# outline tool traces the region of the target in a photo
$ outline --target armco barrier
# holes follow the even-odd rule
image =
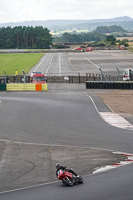
[[[0,91],[6,91],[6,84],[0,84]]]
[[[47,91],[48,89],[47,88],[47,84],[32,84],[28,83],[26,84],[6,84],[6,90],[9,91]]]
[[[128,82],[120,81],[109,82],[103,81],[87,81],[86,84],[86,89],[133,89],[133,81]]]

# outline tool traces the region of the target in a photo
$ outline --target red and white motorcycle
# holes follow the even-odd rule
[[[64,170],[60,169],[58,172],[58,179],[62,181],[62,183],[68,185],[69,186],[73,186],[75,184],[82,184],[83,182],[83,178],[81,176],[77,177],[73,174],[66,170]]]

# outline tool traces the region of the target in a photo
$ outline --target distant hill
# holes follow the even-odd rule
[[[132,29],[133,31],[133,19],[129,17],[125,16],[123,17],[114,18],[108,19],[103,19],[85,20],[54,20],[36,21],[28,21],[20,22],[12,23],[14,22],[6,23],[2,23],[1,22],[0,27],[4,27],[11,26],[9,27],[22,26],[34,26],[32,27],[38,26],[42,26],[54,31],[54,30],[56,31],[59,29],[65,30],[66,29],[83,29],[92,30],[96,29],[97,26],[105,26],[117,25],[121,26],[126,29],[131,31]]]

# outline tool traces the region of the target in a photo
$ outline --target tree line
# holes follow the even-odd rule
[[[17,48],[24,48],[28,49],[29,48],[38,49],[49,48],[52,43],[52,36],[47,28],[43,28],[42,26],[30,27],[23,26],[20,26],[12,28],[10,27],[4,27],[0,28],[0,49],[6,48],[4,49]]]
[[[59,43],[65,43],[78,42],[82,43],[83,42],[98,41],[104,40],[106,37],[107,36],[102,34],[96,33],[91,33],[93,32],[89,33],[84,33],[76,34],[72,34],[65,32],[62,36],[58,37],[56,37],[54,38],[54,42]]]
[[[76,43],[93,42],[93,45],[99,45],[101,46],[109,44],[110,45],[115,45],[116,41],[115,37],[110,35],[108,36],[104,34],[95,32],[82,33],[78,34],[74,33],[72,34],[65,32],[62,36],[53,38],[48,29],[41,26],[32,27],[21,26],[20,26],[12,28],[10,27],[4,27],[0,28],[0,49],[9,49],[13,48],[24,49],[45,49],[50,48],[53,42],[58,43]]]
[[[94,32],[101,33],[111,33],[115,32],[119,33],[123,33],[128,32],[120,26],[114,25],[110,26],[98,26]]]
[[[64,46],[60,44],[67,43],[84,43],[89,42],[88,46],[96,47],[97,46],[102,46],[119,45],[126,45],[124,46],[128,47],[128,40],[125,40],[125,39],[121,41],[120,40],[116,40],[116,39],[113,35],[109,35],[101,34],[92,32],[90,33],[73,34],[68,33],[64,33],[62,36],[54,38],[55,43],[56,43],[55,47],[58,48],[65,48],[65,44]]]

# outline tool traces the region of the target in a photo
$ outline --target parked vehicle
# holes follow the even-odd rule
[[[34,74],[42,74],[42,72],[32,72],[30,75],[30,77],[33,77]]]
[[[84,50],[80,47],[75,49],[77,51],[82,51]]]
[[[93,51],[93,48],[91,47],[87,47],[86,50],[86,52],[91,51]]]
[[[69,186],[73,186],[75,184],[82,184],[83,182],[83,178],[81,176],[77,177],[73,174],[69,172],[66,170],[63,171],[61,168],[58,172],[58,179],[62,181],[62,183]]]
[[[40,73],[33,73],[32,77],[31,75],[30,78],[30,82],[35,84],[39,83],[37,84],[45,84],[46,82],[44,74]]]
[[[125,50],[127,48],[123,45],[121,45],[117,47],[121,50]]]
[[[123,72],[123,81],[133,81],[133,69],[129,68],[128,69],[124,69]]]

